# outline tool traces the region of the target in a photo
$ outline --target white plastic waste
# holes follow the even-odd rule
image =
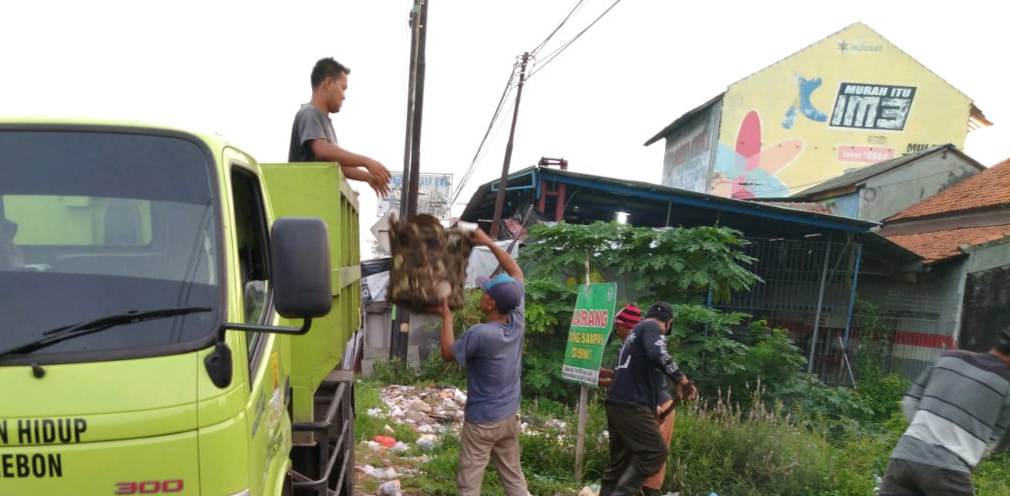
[[[416,443],[421,450],[425,451],[429,451],[433,449],[435,444],[436,440],[435,436],[431,434],[425,434],[418,439]]]
[[[377,496],[402,496],[400,481],[398,480],[392,480],[384,483],[380,485],[377,492]]]
[[[361,469],[365,474],[377,479],[394,479],[398,477],[396,470],[391,467],[388,467],[383,469],[379,469],[370,465],[364,465]]]

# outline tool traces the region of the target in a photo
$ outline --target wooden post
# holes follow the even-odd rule
[[[587,421],[588,397],[588,387],[584,385],[580,385],[580,396],[578,408],[577,442],[576,445],[576,458],[575,477],[577,485],[581,485],[582,481],[584,457],[585,445],[585,429]],[[590,272],[589,255],[587,252],[585,262],[585,285],[588,287],[590,283]]]

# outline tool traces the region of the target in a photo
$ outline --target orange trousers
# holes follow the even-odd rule
[[[664,420],[660,426],[660,431],[667,446],[669,446],[672,438],[675,423],[676,411],[672,411]],[[659,471],[647,478],[643,483],[643,487],[651,489],[660,490],[665,477],[665,470],[666,466],[665,462]],[[672,401],[668,401],[659,406],[662,412],[672,404]]]

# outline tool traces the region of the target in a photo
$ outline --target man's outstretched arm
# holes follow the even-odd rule
[[[381,196],[387,196],[389,189],[390,172],[381,163],[371,158],[348,151],[339,146],[322,139],[315,139],[308,143],[314,155],[318,160],[338,162],[341,166],[346,178],[367,182]]]
[[[524,275],[522,270],[514,259],[503,249],[493,242],[493,240],[482,230],[478,228],[473,235],[474,241],[478,244],[488,247],[495,256],[504,271],[519,283],[524,283]]]
[[[455,356],[453,351],[454,341],[455,343],[453,324],[453,314],[448,305],[447,300],[443,300],[442,304],[440,308],[440,312],[443,321],[440,333],[440,349],[441,355],[444,361],[449,362],[455,361]]]

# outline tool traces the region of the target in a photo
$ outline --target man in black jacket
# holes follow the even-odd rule
[[[661,391],[665,389],[664,376],[669,377],[674,384],[688,384],[689,380],[680,370],[668,353],[666,347],[666,336],[672,327],[673,311],[669,303],[659,302],[648,309],[644,320],[633,329],[620,350],[612,382],[608,389],[606,404],[610,442],[610,462],[602,478],[601,496],[627,496],[639,494],[643,481],[663,465],[669,452],[660,431],[656,413]]]

